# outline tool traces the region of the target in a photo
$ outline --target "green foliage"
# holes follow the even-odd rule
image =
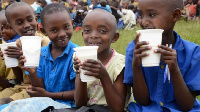
[[[195,43],[200,45],[200,22],[192,21],[188,21],[180,20],[180,22],[179,20],[175,26],[174,30],[180,35],[181,35],[182,38]],[[119,31],[120,35],[120,37],[117,42],[114,43],[110,46],[113,48],[118,52],[125,55],[127,45],[135,38],[136,34],[136,30],[137,30],[141,29],[139,25],[138,25],[132,30],[121,30]],[[84,46],[83,37],[82,39],[81,32],[76,32],[74,31],[72,39],[71,38],[72,42],[73,42],[81,46]]]

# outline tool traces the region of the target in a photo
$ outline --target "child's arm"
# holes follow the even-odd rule
[[[10,87],[14,87],[14,85],[10,83],[9,82],[8,80],[0,76],[0,86],[4,89]]]
[[[46,91],[44,88],[39,87],[29,86],[30,87],[26,88],[27,93],[32,97],[49,97],[55,100],[74,100],[74,90],[66,91],[62,92],[58,92],[54,93]]]
[[[108,105],[111,110],[115,112],[122,112],[124,108],[126,93],[126,88],[124,84],[123,83],[123,69],[122,71],[118,76],[113,85],[109,75],[104,66],[98,59],[98,61],[90,59],[88,59],[81,65],[82,69],[90,71],[91,72],[86,72],[84,73],[85,75],[94,76],[99,79],[100,79],[101,82],[104,90],[104,94]],[[113,103],[114,102],[116,103]]]
[[[79,68],[80,64],[80,60],[76,57],[74,59],[73,65],[74,63],[74,67],[76,70],[76,72],[77,76],[76,74],[75,85],[75,90],[74,97],[75,103],[77,107],[86,106],[87,106],[88,99],[87,95],[88,97],[87,90],[87,83],[81,81],[80,77],[79,73],[80,74]]]
[[[169,68],[172,78],[173,87],[176,101],[179,107],[182,111],[188,111],[192,109],[193,108],[196,96],[195,92],[191,92],[187,86],[185,82],[178,66],[177,59],[177,55],[176,50],[173,49],[163,45],[159,45],[159,48],[162,48],[154,51],[158,53],[159,53],[163,56],[163,60],[167,65],[168,63]]]
[[[150,104],[150,97],[148,88],[144,78],[143,75],[141,67],[141,58],[149,55],[150,54],[143,53],[141,52],[151,49],[150,47],[142,47],[142,45],[146,45],[149,43],[145,41],[139,42],[139,38],[140,34],[138,34],[135,39],[135,47],[133,52],[134,52],[133,56],[133,60],[132,64],[133,68],[133,91],[134,97],[139,104],[142,105],[146,106]]]

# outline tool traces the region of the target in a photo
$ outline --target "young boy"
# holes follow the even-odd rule
[[[39,67],[37,67],[37,70],[33,68],[33,69],[24,67],[29,72],[32,84],[32,86],[27,87],[27,91],[31,97],[49,97],[59,102],[66,104],[70,106],[75,106],[73,102],[74,96],[75,77],[76,75],[73,69],[73,64],[72,59],[74,51],[73,48],[77,47],[78,46],[70,41],[72,34],[73,30],[70,13],[68,11],[66,7],[61,4],[57,3],[53,3],[48,5],[42,10],[41,15],[41,21],[45,31],[51,41],[49,45],[41,49],[41,53]],[[24,56],[21,61],[25,62]]]
[[[47,46],[50,40],[46,37],[41,35],[36,32],[37,26],[37,20],[33,10],[30,5],[27,4],[23,2],[17,2],[12,4],[11,4],[6,10],[5,14],[8,22],[17,33],[21,36],[33,36],[38,35],[36,36],[41,36],[42,38],[41,46]],[[26,75],[24,70],[22,71],[23,70],[19,67],[14,67],[12,69],[17,79],[21,81],[22,83],[21,85],[17,85],[13,88],[9,88],[5,89],[1,92],[0,91],[0,96],[2,96],[5,98],[10,98],[13,100],[21,99],[30,97],[27,93],[25,89],[30,83],[30,80],[29,75]],[[21,55],[21,42],[19,38],[16,42],[18,47],[7,47],[9,48],[5,50],[8,57],[19,58]]]
[[[40,14],[42,10],[47,4],[48,3],[44,0],[41,0],[40,2],[40,6],[38,7],[36,11],[38,22],[38,31],[41,31],[42,26],[41,21]]]
[[[161,59],[160,66],[154,67],[141,67],[141,58],[150,55],[142,52],[151,49],[151,47],[141,47],[144,45],[148,45],[147,41],[138,42],[140,34],[136,36],[136,39],[129,44],[126,51],[126,59],[125,72],[124,83],[133,86],[133,92],[136,103],[132,103],[128,106],[131,112],[176,112],[185,111],[200,112],[200,103],[195,97],[200,94],[200,55],[200,46],[191,42],[189,42],[183,39],[173,30],[176,22],[180,19],[181,15],[181,10],[183,7],[183,0],[139,0],[139,22],[142,29],[163,29],[164,31],[162,37],[162,45],[157,46],[161,49],[154,50],[155,53],[161,53]],[[166,82],[163,82],[166,65],[167,63],[168,65],[171,76],[170,83]],[[166,47],[172,43],[172,48]]]
[[[0,69],[0,92],[3,89],[10,87],[13,87],[15,83],[16,84],[17,84],[21,83],[17,80],[16,79],[14,74],[12,70],[12,68],[6,68],[5,62],[4,60],[0,60],[2,61],[0,64],[1,64]],[[0,23],[2,34],[3,45],[4,43],[15,42],[18,38],[19,40],[20,35],[17,34],[8,23],[5,15],[5,10],[2,10],[0,14],[1,14],[0,19]],[[3,96],[0,96],[0,100],[2,97]],[[17,83],[14,82],[19,82]]]
[[[86,105],[98,112],[104,112],[109,111],[118,112],[122,112],[125,106],[127,92],[127,88],[123,83],[124,70],[125,62],[125,57],[114,50],[114,49],[110,48],[111,44],[117,41],[119,37],[119,33],[116,32],[117,28],[116,20],[114,16],[108,12],[104,10],[100,9],[95,9],[89,13],[85,18],[83,24],[83,36],[84,42],[86,46],[99,46],[97,53],[98,61],[92,60],[88,60],[84,62],[80,62],[76,57],[74,60],[74,66],[77,71],[77,75],[75,85],[75,96],[74,94],[75,102],[77,107],[86,106]],[[91,73],[85,71],[84,75],[93,76],[97,78],[95,81],[89,82],[81,82],[79,73],[80,73],[79,67],[85,70],[91,71]],[[92,17],[96,17],[95,19]]]

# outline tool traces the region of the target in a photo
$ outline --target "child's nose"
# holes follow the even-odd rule
[[[29,22],[25,22],[24,25],[25,30],[26,29],[31,27],[29,26],[31,26]]]
[[[148,18],[142,18],[141,22],[142,26],[147,27],[150,25],[150,22]]]
[[[98,36],[98,35],[97,31],[92,31],[90,37],[93,38],[97,38]]]
[[[62,30],[61,30],[58,35],[58,37],[65,37],[66,36],[66,32]]]

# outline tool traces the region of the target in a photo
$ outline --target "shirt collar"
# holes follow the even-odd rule
[[[184,48],[181,37],[180,38],[180,34],[179,36],[174,30],[173,33],[176,39],[176,44],[175,42],[174,48],[175,50],[180,51],[184,49]]]
[[[50,49],[52,45],[52,42],[50,42],[47,47],[48,48],[44,50],[46,51],[42,52],[41,56],[42,55],[46,58],[51,59],[49,60],[53,60]],[[61,57],[65,54],[68,55],[69,54],[72,42],[70,41],[69,41],[67,46],[66,47],[64,51],[59,57]]]
[[[15,42],[16,40],[20,38],[20,35],[16,34],[13,38],[7,41],[4,40],[2,36],[2,40],[6,42],[7,43],[11,42]]]

